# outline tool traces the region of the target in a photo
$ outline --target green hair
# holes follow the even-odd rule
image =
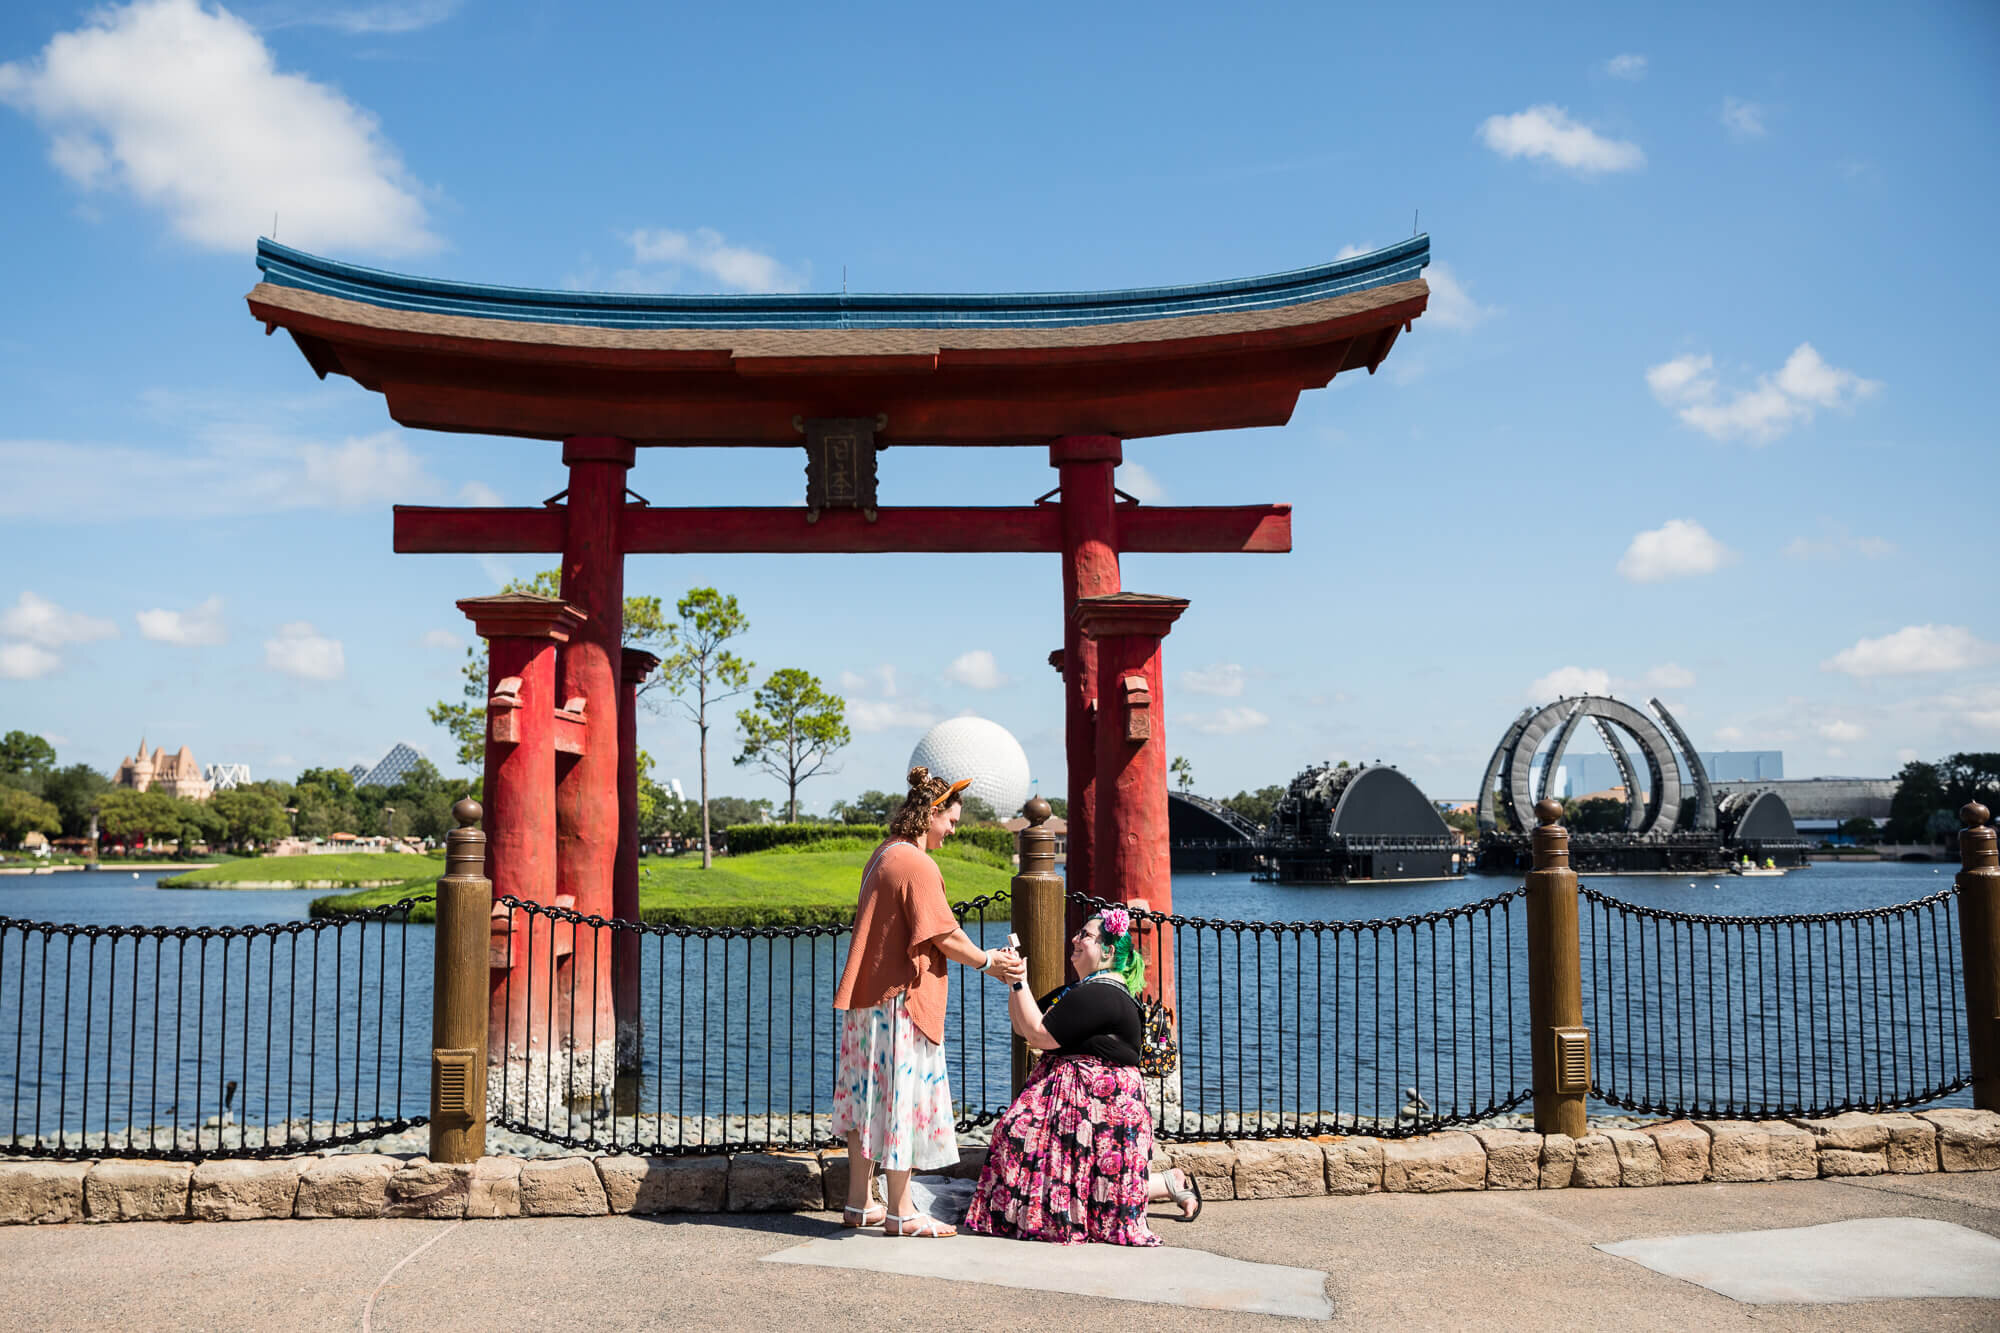
[[[1145,961],[1136,944],[1137,923],[1135,919],[1132,929],[1122,936],[1113,937],[1110,947],[1111,963],[1109,970],[1116,974],[1132,995],[1137,997],[1143,989],[1145,981]],[[1099,939],[1100,945],[1104,944],[1102,914],[1090,918],[1098,922],[1100,931]]]

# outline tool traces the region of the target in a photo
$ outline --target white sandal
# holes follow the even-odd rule
[[[846,1229],[862,1229],[883,1223],[887,1218],[886,1209],[872,1218],[869,1214],[882,1206],[872,1203],[863,1207],[843,1206],[841,1226]]]
[[[958,1234],[956,1229],[922,1212],[910,1215],[884,1214],[883,1231],[885,1236],[904,1238],[950,1238]],[[905,1223],[916,1224],[916,1230],[903,1230]]]

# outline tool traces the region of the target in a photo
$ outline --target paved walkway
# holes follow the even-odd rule
[[[1214,1203],[1193,1227],[1155,1220],[1167,1243],[1233,1259],[1324,1272],[1331,1323],[1161,1304],[1133,1306],[1079,1294],[764,1259],[838,1233],[828,1216],[535,1219],[478,1222],[356,1221],[114,1225],[0,1229],[0,1270],[8,1275],[0,1328],[340,1330],[440,1333],[463,1329],[832,1329],[898,1327],[1023,1330],[1133,1323],[1155,1330],[1312,1328],[1615,1329],[1991,1329],[2000,1326],[2000,1300],[1930,1298],[1838,1304],[1748,1304],[1595,1247],[1649,1238],[1807,1227],[1872,1218],[1922,1218],[2000,1237],[2000,1172],[1758,1184]],[[1092,1281],[1131,1285],[1146,1271],[1127,1250],[1088,1250],[1102,1265]],[[934,1247],[940,1269],[953,1265],[943,1242],[903,1242]]]

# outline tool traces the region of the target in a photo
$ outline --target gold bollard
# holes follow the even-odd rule
[[[452,808],[459,826],[448,835],[446,874],[438,881],[434,954],[433,1046],[428,1156],[438,1163],[476,1162],[485,1152],[488,1013],[488,947],[492,886],[485,873],[486,836],[478,826],[483,811],[478,803],[466,798]]]
[[[2000,850],[1996,850],[1996,831],[1987,825],[1992,813],[1983,805],[1973,801],[1959,811],[1963,828],[1960,834],[1961,868],[1957,875],[1964,996],[1974,1100],[1977,1109],[2000,1110]]]
[[[1546,798],[1534,806],[1539,825],[1532,834],[1533,866],[1527,877],[1527,913],[1535,1131],[1581,1137],[1586,1130],[1586,1100],[1590,1077],[1589,1035],[1582,1014],[1578,879],[1570,866],[1567,831],[1560,823],[1562,806]]]
[[[1065,933],[1066,902],[1065,879],[1054,870],[1054,833],[1044,826],[1053,811],[1048,801],[1035,796],[1022,809],[1030,824],[1020,834],[1020,871],[1012,880],[1012,931],[1019,936],[1028,967],[1027,987],[1038,997],[1062,984],[1067,960]],[[1035,1054],[1018,1035],[1013,1042],[1013,1089],[1018,1095],[1032,1068]]]

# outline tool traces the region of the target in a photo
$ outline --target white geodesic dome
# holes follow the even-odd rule
[[[1006,729],[987,719],[969,716],[950,719],[935,726],[920,741],[910,756],[909,766],[925,765],[934,775],[953,781],[968,777],[973,780],[966,794],[985,800],[1002,820],[1017,815],[1032,790],[1030,768],[1024,749]]]

